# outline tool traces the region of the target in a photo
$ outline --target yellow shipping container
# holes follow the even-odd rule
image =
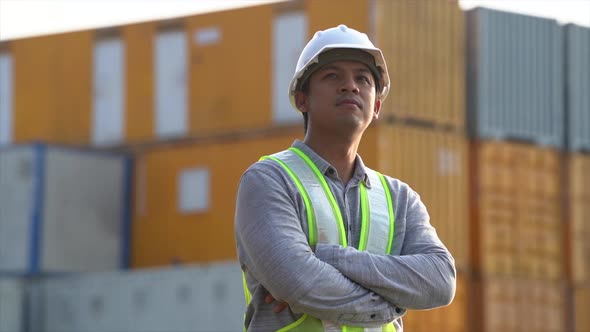
[[[519,277],[537,279],[558,280],[564,277],[563,255],[564,251],[562,235],[564,224],[562,214],[560,175],[561,171],[560,155],[558,151],[536,146],[505,142],[473,142],[471,171],[473,230],[471,238],[474,268],[484,275]]]
[[[571,239],[571,257],[572,279],[575,283],[590,282],[590,242],[588,239],[590,236],[590,155],[577,154],[569,155],[569,196],[568,200],[571,231],[570,235]]]
[[[40,140],[53,143],[83,145],[89,143],[91,117],[92,33],[88,31],[75,32],[10,41],[10,53],[13,58],[14,91],[13,130],[13,143],[20,143]]]
[[[135,182],[134,213],[132,230],[131,267],[136,268],[182,263],[236,260],[233,220],[235,200],[240,177],[245,170],[261,156],[279,151],[289,146],[295,138],[303,137],[300,126],[246,139],[206,140],[201,143],[175,143],[165,144],[138,152],[135,161]]]
[[[393,125],[384,123],[371,127],[366,134],[359,150],[363,159],[368,166],[407,183],[420,195],[428,210],[431,218],[430,222],[436,229],[439,236],[452,253],[459,269],[468,269],[468,210],[468,150],[467,138],[459,134],[432,130],[428,128],[415,127],[398,124]]]
[[[376,42],[385,55],[392,82],[391,92],[384,105],[385,114],[402,118],[433,123],[437,125],[454,127],[460,129],[465,127],[465,26],[463,13],[456,1],[427,1],[397,0],[395,1],[375,1],[376,23]]]
[[[289,146],[295,138],[303,138],[302,128],[298,126],[267,132],[264,137],[239,140],[205,140],[201,143],[161,145],[138,153],[136,165],[135,213],[133,230],[132,265],[136,267],[163,265],[173,262],[199,262],[234,258],[233,219],[235,196],[240,176],[246,168],[264,154],[278,151]],[[444,242],[449,247],[461,269],[466,268],[467,254],[467,216],[466,139],[458,136],[409,127],[384,125],[372,127],[367,133],[359,151],[367,165],[409,183],[421,196],[431,215],[431,222]],[[182,201],[180,183],[183,172],[193,169],[205,169],[210,183],[209,206],[202,211],[186,213],[179,207]],[[269,134],[284,131],[280,134]]]

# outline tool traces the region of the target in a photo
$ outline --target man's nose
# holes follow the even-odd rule
[[[349,76],[347,75],[343,80],[340,90],[342,92],[348,92],[359,93],[359,88],[354,76]]]

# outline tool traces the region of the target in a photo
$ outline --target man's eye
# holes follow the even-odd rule
[[[359,76],[358,80],[359,78],[359,80],[364,82],[370,84],[371,82],[370,78],[366,76]]]

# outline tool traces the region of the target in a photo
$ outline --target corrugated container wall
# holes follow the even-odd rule
[[[179,263],[202,262],[236,259],[233,221],[235,201],[239,181],[243,172],[263,155],[280,151],[290,146],[294,139],[301,136],[302,129],[297,127],[250,138],[232,139],[223,141],[211,140],[195,143],[163,145],[138,152],[135,170],[135,193],[134,204],[135,208],[132,237],[132,267],[158,266]]]
[[[391,79],[391,89],[388,99],[383,103],[382,115],[393,116],[413,121],[433,123],[439,126],[461,129],[465,128],[465,39],[464,16],[456,1],[418,1],[398,0],[396,1],[374,1],[377,32],[376,45],[383,50]]]
[[[59,278],[48,278],[39,282],[31,291],[38,299],[32,304],[39,313],[39,319],[32,323],[32,331],[45,332],[59,331],[64,332],[94,331],[109,332],[215,331],[221,332],[232,331],[240,331],[243,325],[245,306],[239,264],[235,262],[218,262],[210,265],[178,267],[171,268],[72,275]]]
[[[200,135],[271,126],[271,85],[272,23],[273,11],[272,6],[257,6],[241,9],[218,12],[190,17],[185,20],[187,39],[189,46],[189,75],[190,107],[189,122],[191,135]]]
[[[516,278],[498,278],[493,277],[482,280],[482,306],[472,303],[474,309],[483,312],[483,319],[476,322],[476,326],[472,326],[472,331],[492,332],[496,331],[515,332],[525,331],[530,332],[566,332],[566,321],[564,308],[566,300],[566,293],[562,283],[554,281],[536,280]]]
[[[305,7],[308,17],[308,39],[312,38],[317,31],[322,30],[344,24],[351,28],[370,33],[370,5],[371,1],[367,0],[328,0],[324,1],[304,0]]]
[[[436,229],[439,236],[452,253],[460,270],[464,270],[468,268],[468,203],[468,182],[467,174],[468,166],[467,151],[468,147],[466,137],[456,134],[397,124],[393,125],[384,123],[373,127],[367,132],[359,151],[367,166],[407,183],[420,195],[429,212],[431,218],[430,222]]]
[[[13,143],[19,143],[40,140],[47,142],[79,145],[88,144],[90,140],[91,112],[92,56],[92,32],[88,31],[68,33],[10,41],[10,51],[13,58],[13,73],[14,77],[13,96]]]
[[[0,150],[0,273],[23,274],[116,269],[127,265],[128,217],[128,195],[130,171],[130,160],[124,156],[38,145],[23,145]]]
[[[560,154],[557,150],[530,145],[505,142],[476,141],[472,143],[471,158],[471,194],[472,224],[473,230],[470,234],[472,261],[475,270],[485,276],[502,277],[516,277],[526,279],[561,280],[564,276],[564,246],[562,237],[564,225],[561,200],[562,195]]]
[[[567,128],[566,132],[567,136],[567,148],[571,151],[585,151],[590,152],[590,28],[570,24],[565,27],[566,53],[566,91]]]
[[[468,24],[468,42],[469,54],[467,59],[469,68],[468,83],[469,131],[473,138],[511,139],[563,148],[564,119],[563,30],[554,20],[491,10],[483,8],[478,8],[467,12]]]
[[[590,284],[585,284],[587,285],[579,286],[574,288],[574,304],[575,308],[574,315],[575,319],[574,330],[576,332],[585,332],[590,331],[590,315],[588,315],[588,308],[590,308]]]
[[[571,154],[569,157],[569,195],[568,199],[571,230],[570,236],[571,240],[571,257],[572,279],[574,283],[590,283],[590,182],[590,155],[578,154]]]
[[[25,281],[18,278],[6,278],[0,277],[0,331],[5,332],[25,332],[25,327],[24,323],[25,315]]]
[[[155,85],[154,81],[153,66],[154,60],[153,39],[156,32],[156,22],[148,22],[146,23],[134,24],[121,27],[121,35],[125,43],[125,61],[126,65],[125,78],[125,89],[126,93],[125,104],[124,130],[126,142],[132,143],[150,140],[154,137],[155,126],[153,114],[155,113],[153,100]]]

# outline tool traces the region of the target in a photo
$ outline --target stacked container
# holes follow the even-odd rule
[[[467,13],[468,35],[468,127],[471,140],[471,197],[470,208],[473,221],[471,235],[471,260],[475,276],[472,301],[472,329],[479,331],[565,331],[570,329],[568,281],[566,277],[566,260],[564,204],[564,167],[562,155],[565,128],[563,52],[563,29],[552,20],[479,8]]]
[[[590,302],[590,244],[588,240],[590,233],[590,174],[590,106],[590,44],[590,28],[573,25],[567,25],[565,29],[566,57],[565,67],[566,77],[566,109],[568,129],[566,137],[566,160],[568,181],[566,181],[566,204],[569,227],[568,239],[570,244],[569,251],[569,268],[572,284],[571,304],[573,308],[574,331],[590,331],[590,321],[586,312]]]
[[[240,268],[236,262],[219,262],[209,265],[194,265],[182,267],[149,269],[130,271],[119,271],[65,276],[58,279],[45,279],[31,288],[32,295],[39,297],[30,311],[38,318],[30,325],[31,331],[44,332],[58,331],[65,332],[94,331],[109,332],[214,331],[241,331],[245,303],[233,294],[242,294]]]
[[[130,175],[130,160],[125,156],[35,144],[0,149],[0,240],[0,273],[21,275],[41,273],[53,273],[118,269],[127,266],[130,216],[128,212]]]
[[[465,49],[463,13],[455,2],[374,1],[369,11],[374,19],[371,37],[384,53],[391,78],[391,89],[387,99],[383,104],[380,115],[375,127],[365,134],[360,152],[368,166],[405,182],[420,195],[430,214],[430,222],[443,242],[455,257],[458,273],[457,294],[452,304],[444,309],[420,311],[410,310],[404,318],[404,329],[408,331],[430,331],[434,328],[438,331],[460,332],[467,331],[468,286],[471,282],[468,258],[469,231],[468,214],[468,143],[465,131],[465,77],[464,65]],[[375,143],[374,162],[367,159],[367,145]]]

